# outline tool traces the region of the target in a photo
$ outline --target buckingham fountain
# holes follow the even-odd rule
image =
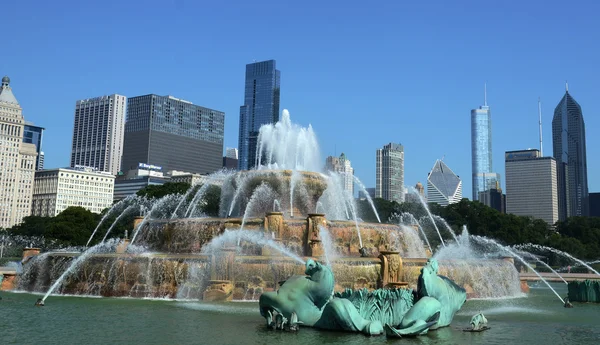
[[[392,337],[423,334],[429,330],[449,325],[454,315],[468,298],[497,298],[522,296],[528,289],[527,284],[520,281],[515,260],[529,267],[522,251],[505,247],[489,239],[469,235],[466,228],[458,236],[443,220],[430,216],[419,220],[409,214],[399,215],[391,224],[362,222],[354,196],[342,189],[341,174],[322,171],[317,138],[311,127],[304,128],[292,123],[288,112],[284,110],[281,121],[260,128],[255,170],[235,172],[223,171],[212,174],[200,185],[192,186],[185,195],[169,195],[155,201],[132,196],[113,206],[107,215],[117,216],[100,243],[81,251],[59,251],[42,253],[30,247],[24,253],[22,273],[5,283],[7,288],[46,294],[40,300],[40,306],[52,294],[215,301],[259,301],[260,313],[272,328],[294,328],[298,325],[327,329],[362,332],[370,335],[385,333]],[[122,216],[138,213],[128,237],[110,238],[110,231]],[[213,187],[220,190],[218,217],[204,215],[202,210]],[[371,210],[380,219],[370,198]]]

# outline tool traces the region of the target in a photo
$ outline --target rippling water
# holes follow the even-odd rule
[[[145,300],[49,296],[45,307],[33,307],[38,295],[1,292],[0,309],[0,344],[87,344],[91,345],[118,344],[279,344],[386,344],[395,340],[388,341],[383,337],[368,337],[358,334],[327,332],[304,328],[297,333],[276,332],[267,330],[259,314],[257,303],[206,303],[186,301]],[[547,289],[533,287],[528,297],[503,300],[469,300],[456,317],[452,325],[417,338],[398,339],[397,342],[417,344],[554,344],[597,344],[600,337],[600,305],[575,303],[575,309],[565,309],[554,295]],[[488,319],[491,329],[481,333],[467,333],[460,331],[467,326],[471,316],[482,311]],[[557,285],[560,295],[566,295],[566,285]]]

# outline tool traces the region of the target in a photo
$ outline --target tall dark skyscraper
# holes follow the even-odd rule
[[[169,96],[160,96],[152,94],[127,99],[127,120],[125,126],[124,145],[121,168],[124,172],[138,168],[140,163],[161,166],[163,171],[175,170],[203,174],[210,173],[222,169],[222,161],[224,130],[224,113],[219,111],[195,105],[190,102]]]
[[[23,133],[23,142],[28,143],[34,144],[36,146],[36,150],[38,154],[36,161],[36,170],[44,170],[44,153],[42,150],[42,145],[43,131],[46,129],[26,122],[24,126]]]
[[[256,165],[255,161],[258,135],[260,127],[265,124],[279,122],[280,91],[280,71],[276,69],[276,64],[275,60],[269,60],[267,61],[257,62],[246,65],[245,88],[244,104],[240,108],[239,141],[239,160],[238,164],[240,170],[246,170],[250,169]]]
[[[553,146],[553,154],[557,164],[557,172],[559,207],[559,220],[572,216],[589,216],[589,206],[586,151],[585,126],[581,108],[568,91],[568,84],[565,95],[555,109],[552,124]]]

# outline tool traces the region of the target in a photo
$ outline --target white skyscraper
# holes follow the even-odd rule
[[[23,143],[24,126],[25,122],[22,113],[22,109],[13,94],[10,85],[10,79],[5,76],[2,80],[0,91],[0,228],[7,228],[22,222],[23,217],[29,216],[31,212],[32,192],[37,154],[35,144]]]
[[[556,160],[552,157],[541,157],[540,151],[536,149],[531,150],[511,151],[505,153],[506,197],[506,212],[517,215],[524,216],[528,216],[544,220],[550,225],[554,225],[559,219],[559,196],[557,180],[557,165]]]
[[[462,199],[462,180],[441,160],[437,160],[427,178],[427,186],[428,202],[437,203],[442,206],[446,206],[450,204],[457,203]]]
[[[382,148],[376,151],[376,183],[375,196],[390,201],[395,201],[401,204],[405,199],[404,176],[404,152],[402,144],[389,143]]]
[[[339,157],[329,156],[326,160],[326,169],[335,172],[340,173],[343,187],[345,190],[349,191],[351,195],[354,195],[354,183],[353,179],[354,173],[354,169],[352,168],[350,160],[347,159],[343,152]]]
[[[95,168],[101,171],[109,172],[115,175],[120,171],[121,160],[123,148],[126,102],[126,97],[115,94],[111,95],[76,101],[71,158],[71,167],[82,166]]]

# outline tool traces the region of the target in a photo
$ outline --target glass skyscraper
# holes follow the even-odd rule
[[[490,108],[487,104],[487,96],[485,96],[484,105],[471,111],[471,134],[472,156],[472,190],[473,200],[478,200],[480,193],[488,190],[497,188],[500,183],[500,178],[499,174],[493,172],[492,161],[492,129],[491,112]]]
[[[190,102],[170,96],[162,96],[151,94],[129,98],[127,105],[127,120],[125,125],[124,146],[121,168],[124,172],[138,168],[140,163],[161,166],[163,171],[176,170],[192,173],[208,174],[222,169],[222,162],[224,131],[224,113],[219,111],[195,105]]]
[[[257,146],[257,141],[260,127],[265,124],[276,123],[279,119],[280,93],[280,71],[276,69],[276,64],[275,60],[269,60],[267,61],[257,62],[246,65],[244,105],[240,106],[239,143],[239,170],[248,170],[255,166],[255,161]]]
[[[44,128],[38,126],[34,126],[34,125],[30,123],[26,123],[24,126],[23,135],[23,142],[28,143],[34,144],[36,146],[36,150],[38,154],[36,161],[36,170],[44,170],[44,154],[42,150],[42,141]]]
[[[555,109],[552,123],[553,153],[557,166],[557,173],[559,205],[559,219],[563,220],[571,216],[587,216],[589,212],[589,202],[587,172],[586,145],[585,136],[585,125],[580,105],[574,99],[570,94],[567,86],[565,94]]]

